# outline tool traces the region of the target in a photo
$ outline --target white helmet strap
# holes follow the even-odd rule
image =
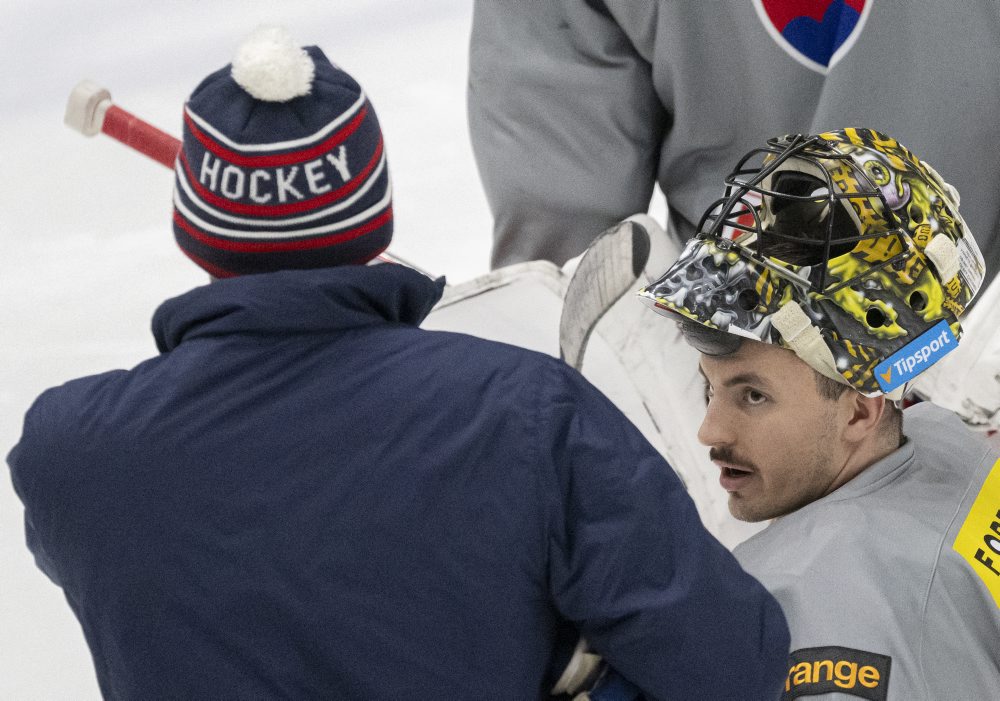
[[[807,315],[798,304],[787,303],[771,316],[772,325],[776,328],[790,348],[801,359],[820,374],[839,383],[850,386],[849,382],[837,370],[832,352],[823,339],[819,328],[813,324]],[[884,394],[888,400],[899,401],[904,395],[906,386],[904,385]],[[877,392],[869,396],[876,396],[881,393]]]
[[[850,384],[837,370],[832,352],[823,339],[820,329],[814,325],[798,304],[788,302],[772,315],[771,322],[791,349],[797,356],[822,375],[843,384]]]
[[[942,234],[934,236],[924,250],[925,255],[929,258],[939,275],[942,285],[946,283],[959,273],[960,267],[958,248],[948,235]]]

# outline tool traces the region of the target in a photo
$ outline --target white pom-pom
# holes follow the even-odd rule
[[[284,102],[310,93],[315,72],[314,63],[306,51],[295,43],[287,30],[282,27],[261,27],[252,33],[240,47],[232,63],[231,73],[234,80],[252,96],[263,101]]]

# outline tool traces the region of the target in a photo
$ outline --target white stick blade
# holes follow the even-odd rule
[[[578,370],[582,367],[587,343],[594,328],[611,306],[632,287],[642,272],[650,253],[650,239],[646,228],[638,221],[629,218],[605,231],[585,251],[568,285],[560,321],[560,351],[564,361]]]

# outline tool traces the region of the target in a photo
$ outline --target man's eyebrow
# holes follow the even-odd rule
[[[766,387],[770,384],[765,378],[758,374],[753,372],[746,372],[731,377],[723,381],[722,385],[728,387],[743,384],[747,384]]]
[[[721,386],[726,387],[742,384],[748,384],[766,387],[769,384],[765,378],[754,372],[744,372],[722,381]],[[711,384],[699,362],[698,371],[704,381],[707,389]]]

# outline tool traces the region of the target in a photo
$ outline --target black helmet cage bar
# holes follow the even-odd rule
[[[701,217],[696,232],[699,239],[712,238],[721,250],[734,250],[740,255],[765,266],[780,276],[807,287],[815,293],[828,295],[890,265],[901,270],[911,252],[902,237],[902,223],[888,205],[881,191],[849,155],[837,152],[820,136],[794,136],[768,139],[767,146],[749,151],[725,179],[727,187],[724,196],[713,202]],[[823,247],[822,264],[812,266],[809,279],[770,260],[762,249],[763,233],[759,213],[761,204],[754,205],[744,198],[749,191],[793,201],[819,202],[825,199],[830,207],[831,216],[827,217],[826,234],[821,240],[772,231],[766,232],[769,237],[787,240],[806,245]],[[826,288],[827,266],[832,246],[887,236],[897,237],[901,253],[868,268],[860,274]],[[834,210],[839,200],[876,197],[891,228],[883,232],[862,233],[850,237],[833,238]],[[827,193],[822,198],[812,195],[791,195],[762,188],[758,185],[792,156],[815,164],[825,177]],[[858,181],[867,184],[868,190],[855,193],[840,192],[833,182],[829,171],[819,163],[819,159],[847,161]],[[724,226],[756,235],[751,248],[722,236]],[[746,163],[754,157],[768,154],[776,155],[771,162],[756,168],[745,168]],[[737,218],[750,214],[754,221],[752,226],[738,222]],[[732,212],[738,204],[742,209]],[[710,226],[706,231],[706,222],[710,221]]]

